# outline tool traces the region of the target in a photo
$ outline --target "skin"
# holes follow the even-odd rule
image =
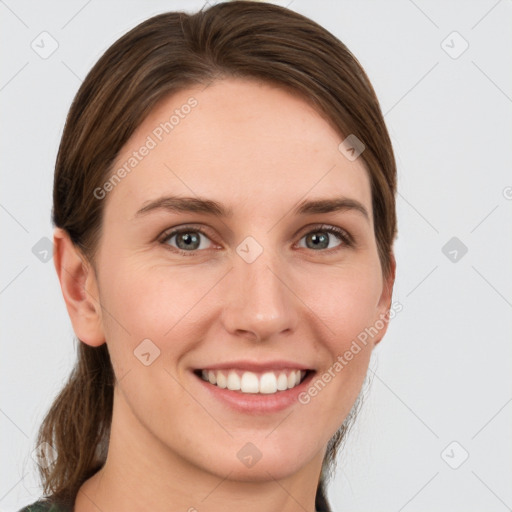
[[[343,138],[303,99],[273,85],[240,79],[224,79],[208,86],[196,86],[167,97],[150,113],[119,154],[115,165],[122,165],[162,121],[193,96],[199,104],[105,197],[102,236],[93,265],[79,253],[62,230],[55,229],[55,264],[74,331],[81,341],[95,347],[107,342],[117,380],[109,451],[105,466],[81,487],[75,505],[76,512],[153,511],[226,511],[236,503],[246,512],[314,511],[315,492],[327,443],[345,419],[357,397],[367,371],[371,352],[386,331],[386,325],[306,406],[297,402],[281,412],[260,415],[242,414],[209,397],[190,369],[237,359],[263,360],[288,359],[302,362],[322,375],[366,327],[373,325],[389,310],[395,269],[384,281],[374,233],[369,177],[361,157],[351,162],[337,150]],[[157,211],[136,217],[136,212],[149,201],[170,194],[213,199],[234,210],[232,217],[220,218],[204,213]],[[299,201],[342,196],[361,202],[370,218],[353,209],[297,216],[291,212]],[[177,237],[162,243],[160,235],[169,229],[191,223],[207,232],[194,256],[178,254]],[[264,250],[254,262],[248,264],[235,250],[247,236],[252,236]],[[146,367],[133,353],[143,339],[149,339],[160,349],[160,356]],[[240,462],[236,453],[248,442],[252,442],[263,456],[251,469]],[[349,246],[336,236],[319,229],[319,224],[339,227],[351,234],[356,244]],[[329,245],[316,248],[310,242],[312,231],[329,236]]]

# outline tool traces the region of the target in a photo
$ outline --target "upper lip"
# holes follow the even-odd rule
[[[226,362],[215,364],[209,364],[203,367],[197,368],[195,370],[211,370],[234,369],[256,372],[260,372],[266,370],[279,370],[288,369],[311,370],[311,368],[300,363],[292,361],[278,360],[263,362],[258,362],[243,360],[238,360],[236,361]]]

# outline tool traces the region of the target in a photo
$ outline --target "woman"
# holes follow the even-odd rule
[[[357,60],[339,40],[310,19],[272,4],[237,1],[219,4],[193,15],[173,12],[157,15],[134,28],[111,46],[86,77],[70,109],[57,158],[54,186],[54,261],[71,322],[80,344],[76,367],[41,426],[38,442],[45,498],[23,510],[127,511],[134,510],[202,510],[329,511],[325,489],[339,447],[356,409],[372,349],[384,337],[390,315],[395,269],[394,261],[396,168],[391,144],[375,92]]]

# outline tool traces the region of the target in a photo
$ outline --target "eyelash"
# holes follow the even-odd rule
[[[302,235],[301,239],[310,234],[324,231],[338,236],[342,243],[334,248],[317,251],[313,252],[320,252],[335,253],[345,247],[354,247],[354,241],[351,235],[343,229],[334,226],[322,224],[324,225],[319,225]],[[173,236],[183,233],[192,232],[199,233],[211,240],[207,233],[205,233],[202,229],[192,226],[185,226],[163,234],[160,243],[169,247],[172,252],[180,254],[184,256],[194,256],[202,250],[197,249],[189,251],[185,251],[178,248],[169,246],[167,243]]]

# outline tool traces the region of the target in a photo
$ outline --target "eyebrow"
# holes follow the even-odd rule
[[[195,197],[166,196],[147,202],[142,208],[137,211],[135,217],[142,216],[151,212],[161,210],[173,212],[188,212],[209,214],[221,218],[229,218],[233,216],[233,210],[224,206],[220,203],[213,200]],[[369,222],[370,218],[368,211],[359,201],[353,199],[342,197],[334,198],[311,200],[305,200],[299,203],[291,212],[296,215],[301,215],[325,213],[331,213],[341,211],[355,211],[361,213]]]

